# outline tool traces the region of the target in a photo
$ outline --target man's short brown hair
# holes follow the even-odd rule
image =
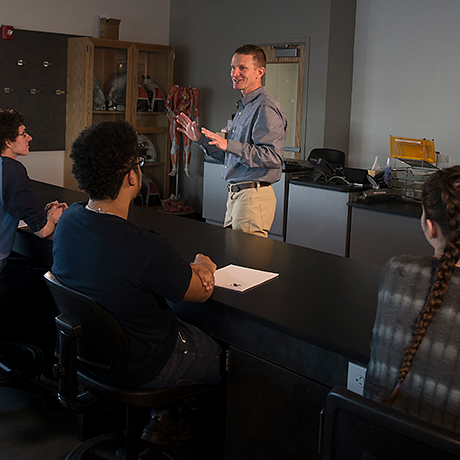
[[[262,67],[265,68],[266,66],[266,56],[262,48],[258,46],[250,44],[245,44],[247,45],[242,46],[235,50],[234,54],[248,55],[252,55],[256,68]]]

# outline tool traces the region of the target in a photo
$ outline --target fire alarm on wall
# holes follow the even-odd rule
[[[2,39],[7,40],[13,40],[14,36],[14,27],[12,26],[3,25],[1,26],[2,30]]]

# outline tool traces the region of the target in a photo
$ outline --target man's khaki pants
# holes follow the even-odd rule
[[[235,230],[240,230],[246,233],[249,233],[264,237],[268,237],[268,233],[272,225],[274,219],[276,204],[276,197],[272,185],[269,186],[244,189],[237,192],[228,192],[227,207],[225,216],[224,227],[231,227]]]

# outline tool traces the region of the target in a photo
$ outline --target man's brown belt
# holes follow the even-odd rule
[[[268,186],[272,185],[271,184],[267,182],[246,182],[248,183],[232,184],[228,184],[228,190],[231,192],[238,192],[238,191],[250,188],[257,188],[257,186],[263,187]]]

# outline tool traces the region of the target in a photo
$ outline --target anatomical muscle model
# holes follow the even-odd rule
[[[180,141],[180,133],[177,128],[177,115],[182,112],[190,118],[195,120],[198,125],[199,107],[199,100],[200,94],[199,90],[193,87],[181,87],[174,85],[170,90],[166,102],[166,108],[167,114],[170,124],[171,152],[171,160],[172,168],[169,174],[171,176],[176,176],[177,168],[178,153]],[[191,140],[184,134],[183,139],[184,150],[183,154],[184,162],[184,173],[191,178],[190,168],[191,148]]]

